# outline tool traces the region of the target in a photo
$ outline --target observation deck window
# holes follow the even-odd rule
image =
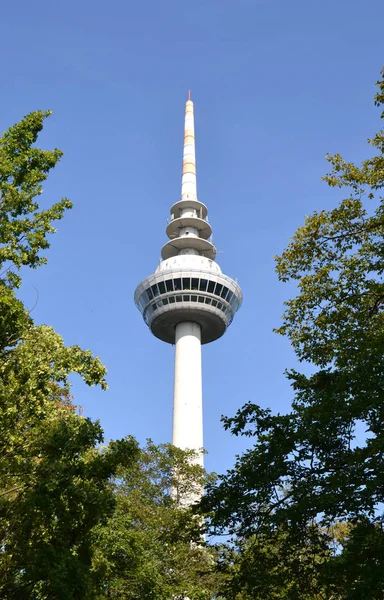
[[[223,285],[219,283],[216,284],[215,294],[219,296],[219,294],[220,296],[223,288]]]
[[[147,303],[147,300],[144,294],[142,294],[139,300],[139,308],[142,313]]]
[[[169,304],[180,303],[184,302],[186,303],[193,302],[204,303],[219,309],[225,315],[229,322],[233,319],[233,312],[232,308],[215,299],[201,295],[177,294],[179,295],[162,298],[157,300],[148,306],[144,316],[146,322],[149,325],[154,312]],[[142,299],[145,299],[146,293],[146,291],[142,294]],[[146,299],[145,304],[147,303]]]
[[[161,307],[183,302],[187,304],[191,302],[209,305],[219,309],[226,317],[230,323],[234,314],[239,307],[240,301],[236,293],[231,290],[225,285],[206,278],[194,277],[178,277],[174,279],[171,277],[165,281],[158,281],[143,291],[137,302],[138,306],[146,321],[149,323],[155,311],[161,308]]]
[[[157,284],[155,284],[151,286],[151,289],[154,296],[155,298],[158,294],[159,296],[159,290]]]

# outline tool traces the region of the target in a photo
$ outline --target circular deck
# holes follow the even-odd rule
[[[212,260],[214,260],[216,256],[216,249],[214,245],[208,241],[198,237],[188,236],[183,236],[171,240],[164,245],[161,252],[162,259],[166,260],[179,254],[180,250],[190,248],[198,251],[203,256]]]
[[[187,208],[191,208],[196,210],[200,218],[205,219],[207,215],[208,211],[207,207],[201,202],[197,200],[180,200],[171,207],[170,211],[171,215],[173,215],[175,219],[181,217],[181,211]]]
[[[166,229],[166,234],[170,239],[174,239],[178,234],[181,228],[190,227],[195,228],[199,233],[199,237],[200,237],[206,240],[212,235],[212,229],[209,223],[203,219],[195,217],[189,216],[184,216],[179,218],[173,219],[168,225]]]
[[[144,280],[137,288],[135,294],[135,302],[148,326],[156,337],[169,343],[174,343],[175,327],[178,323],[189,321],[198,323],[201,328],[203,345],[221,337],[231,322],[242,301],[242,292],[237,283],[228,277],[218,272],[194,269],[187,270],[170,270],[160,271]]]

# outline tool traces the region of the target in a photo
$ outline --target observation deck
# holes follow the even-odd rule
[[[144,320],[155,336],[163,341],[174,344],[175,340],[175,327],[179,322],[189,321],[198,323],[201,328],[201,343],[205,344],[214,341],[222,336],[232,321],[235,313],[240,308],[242,301],[242,293],[238,284],[230,278],[222,274],[220,268],[210,268],[210,261],[198,256],[187,255],[176,258],[174,266],[167,266],[163,263],[158,271],[143,281],[137,288],[135,294],[135,302],[143,316]]]

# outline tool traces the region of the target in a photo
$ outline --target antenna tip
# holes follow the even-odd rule
[[[191,92],[192,91],[188,90],[188,101],[190,101],[191,97],[190,99]]]

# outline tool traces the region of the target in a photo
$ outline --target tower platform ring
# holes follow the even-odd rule
[[[199,232],[199,237],[207,240],[212,234],[212,230],[211,226],[208,222],[203,219],[191,216],[182,216],[184,217],[177,218],[170,221],[166,229],[167,236],[171,239],[175,239],[175,237],[178,233],[180,228],[191,227],[197,229]]]
[[[205,219],[208,213],[208,210],[205,204],[197,200],[189,199],[179,200],[179,201],[172,205],[170,212],[175,219],[181,217],[181,211],[187,208],[191,208],[196,210],[199,214],[199,218]]]
[[[216,249],[214,245],[208,241],[199,237],[187,236],[182,236],[171,240],[164,245],[161,252],[162,259],[166,260],[179,254],[180,250],[190,248],[198,251],[201,256],[214,260],[216,256]]]

